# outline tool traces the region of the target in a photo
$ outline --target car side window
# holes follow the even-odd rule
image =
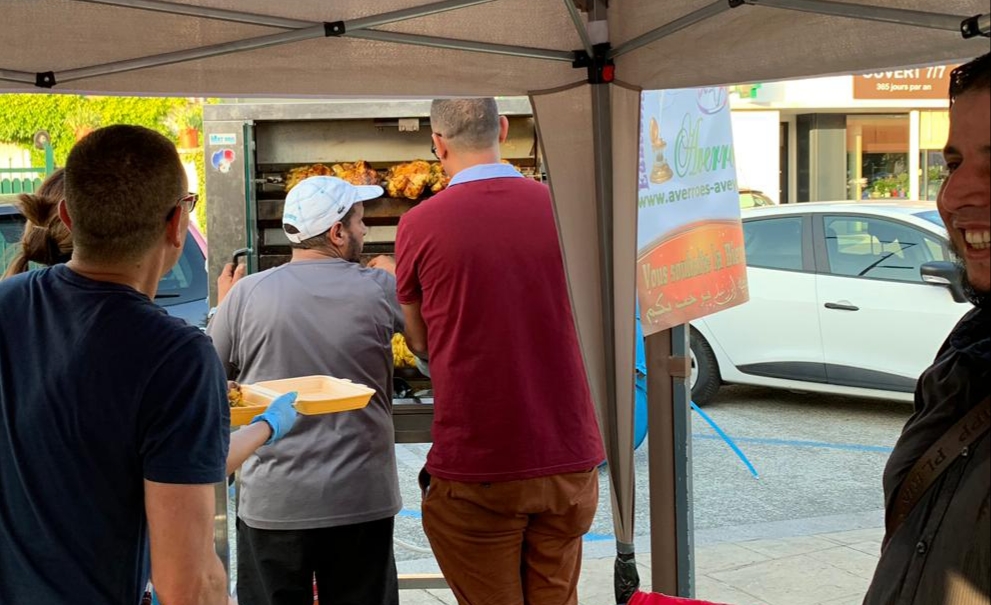
[[[803,267],[802,248],[803,216],[788,216],[776,218],[744,221],[743,226],[746,258],[748,267],[797,271],[801,271]]]
[[[20,250],[20,241],[23,231],[23,220],[20,215],[0,215],[0,276],[4,273],[9,265]]]
[[[920,268],[926,262],[948,260],[943,244],[937,238],[911,226],[885,219],[855,216],[825,216],[824,221],[827,255],[830,273],[834,275],[918,283],[922,282]]]
[[[204,259],[192,234],[187,232],[186,240],[182,254],[174,267],[160,280],[156,296],[156,301],[165,306],[184,303],[206,298],[208,294],[208,279],[203,269]]]

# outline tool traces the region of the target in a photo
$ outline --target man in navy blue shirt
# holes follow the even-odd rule
[[[195,196],[188,193],[184,170],[172,143],[152,130],[131,126],[113,126],[95,131],[72,149],[65,168],[66,190],[59,215],[73,233],[74,249],[70,262],[0,281],[0,603],[138,605],[150,573],[162,604],[220,605],[228,602],[226,575],[213,547],[214,483],[224,480],[229,418],[224,371],[208,337],[154,305],[157,284],[180,257]]]

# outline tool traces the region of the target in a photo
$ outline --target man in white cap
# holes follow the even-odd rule
[[[290,263],[239,279],[221,304],[208,329],[230,379],[245,383],[307,375],[331,375],[368,385],[377,391],[365,409],[337,414],[300,417],[284,439],[260,450],[243,465],[238,527],[238,598],[241,605],[293,605],[312,602],[312,577],[329,602],[350,605],[398,605],[398,589],[393,547],[394,516],[401,510],[392,421],[393,362],[390,342],[394,333],[403,331],[403,315],[397,300],[393,262],[385,257],[375,258],[368,269],[358,263],[367,229],[363,222],[363,203],[384,194],[379,186],[354,186],[338,178],[321,176],[305,179],[287,194],[282,224],[293,249]]]

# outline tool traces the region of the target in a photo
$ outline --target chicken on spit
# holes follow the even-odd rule
[[[302,166],[292,169],[287,173],[285,181],[285,190],[288,191],[304,179],[314,176],[334,176],[334,171],[330,168],[323,164],[314,164],[312,165]]]
[[[380,179],[378,174],[366,161],[360,160],[353,163],[336,164],[331,167],[335,176],[342,179],[353,185],[379,185]]]
[[[286,176],[285,185],[286,192],[291,189],[302,180],[314,176],[334,176],[355,185],[378,185],[380,181],[378,173],[365,161],[360,160],[356,162],[336,164],[330,167],[320,163],[316,164],[297,167],[290,170]]]
[[[431,178],[430,188],[432,193],[438,193],[447,188],[451,180],[447,175],[439,161],[431,164],[430,168]]]
[[[412,200],[419,199],[427,187],[431,185],[432,177],[431,163],[421,160],[398,164],[390,169],[385,179],[385,188],[388,196],[396,198],[403,197]]]

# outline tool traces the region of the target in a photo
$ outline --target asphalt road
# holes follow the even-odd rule
[[[745,465],[697,413],[692,415],[693,512],[696,544],[771,535],[780,537],[856,529],[879,524],[883,505],[881,478],[885,463],[903,425],[912,411],[907,403],[797,393],[771,389],[738,386],[723,388],[715,401],[703,409],[733,439],[758,472],[759,479],[755,479]],[[425,444],[397,446],[404,509],[396,523],[397,556],[401,569],[431,568],[432,558],[424,549],[428,543],[422,532],[416,478],[429,446]],[[606,556],[614,546],[608,480],[602,472],[600,507],[586,542],[586,556]],[[649,499],[647,479],[647,451],[650,443],[645,443],[636,453],[636,533],[639,553],[649,549]]]

